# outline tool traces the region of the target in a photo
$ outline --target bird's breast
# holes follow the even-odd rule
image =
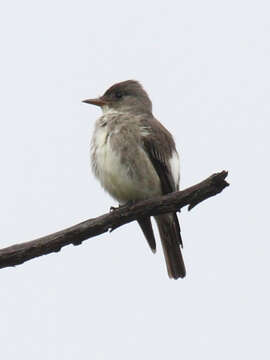
[[[133,138],[129,139],[122,134],[121,128],[117,127],[114,129],[106,125],[96,127],[92,140],[91,149],[91,154],[92,168],[95,175],[99,180],[104,188],[117,200],[122,204],[131,200],[138,200],[154,196],[160,194],[160,181],[154,169],[142,148],[135,142]]]

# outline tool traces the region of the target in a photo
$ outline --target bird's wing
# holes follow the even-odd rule
[[[143,121],[143,125],[146,131],[147,135],[143,136],[142,141],[144,149],[147,155],[151,161],[159,177],[161,185],[162,194],[167,194],[178,190],[179,184],[175,182],[171,169],[170,162],[173,156],[176,151],[175,144],[172,136],[166,128],[159,122],[154,118]],[[183,245],[180,233],[181,233],[179,222],[176,213],[172,214],[176,230],[178,244]]]
[[[147,135],[143,136],[142,141],[144,149],[147,155],[151,161],[160,179],[162,191],[163,194],[165,194],[178,190],[178,183],[175,182],[170,165],[170,161],[176,151],[175,144],[171,134],[169,132],[163,125],[154,118],[144,120],[143,124],[146,130]]]

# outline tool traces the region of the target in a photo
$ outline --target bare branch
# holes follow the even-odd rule
[[[188,205],[189,210],[204,200],[208,198],[216,195],[229,185],[225,180],[228,174],[225,170],[221,172],[214,174],[202,182],[197,184],[182,191],[168,194],[168,195],[142,201],[132,205],[118,208],[111,212],[98,217],[83,222],[58,232],[43,237],[35,240],[14,245],[0,250],[0,268],[18,265],[23,263],[28,260],[54,252],[60,251],[62,247],[72,244],[79,245],[85,240],[121,226],[143,216],[152,216],[179,210],[183,207]]]

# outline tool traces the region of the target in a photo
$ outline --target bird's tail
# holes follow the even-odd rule
[[[160,215],[155,217],[158,227],[162,244],[164,254],[166,262],[168,274],[170,278],[176,279],[180,277],[182,278],[185,277],[186,273],[185,267],[181,251],[180,246],[182,246],[182,241],[180,232],[180,228],[178,220],[177,215],[172,213],[173,214]]]

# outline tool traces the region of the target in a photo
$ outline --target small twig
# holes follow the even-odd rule
[[[0,268],[18,265],[34,258],[54,252],[60,251],[62,247],[72,244],[79,245],[85,240],[106,232],[111,229],[115,229],[140,217],[145,216],[152,216],[160,214],[178,211],[183,207],[188,205],[188,211],[199,203],[208,198],[216,195],[229,185],[225,180],[228,174],[225,170],[221,172],[214,174],[205,180],[193,186],[182,191],[171,193],[167,195],[139,202],[129,206],[129,205],[118,208],[113,211],[98,217],[83,222],[66,229],[43,237],[35,240],[14,245],[0,250]]]

